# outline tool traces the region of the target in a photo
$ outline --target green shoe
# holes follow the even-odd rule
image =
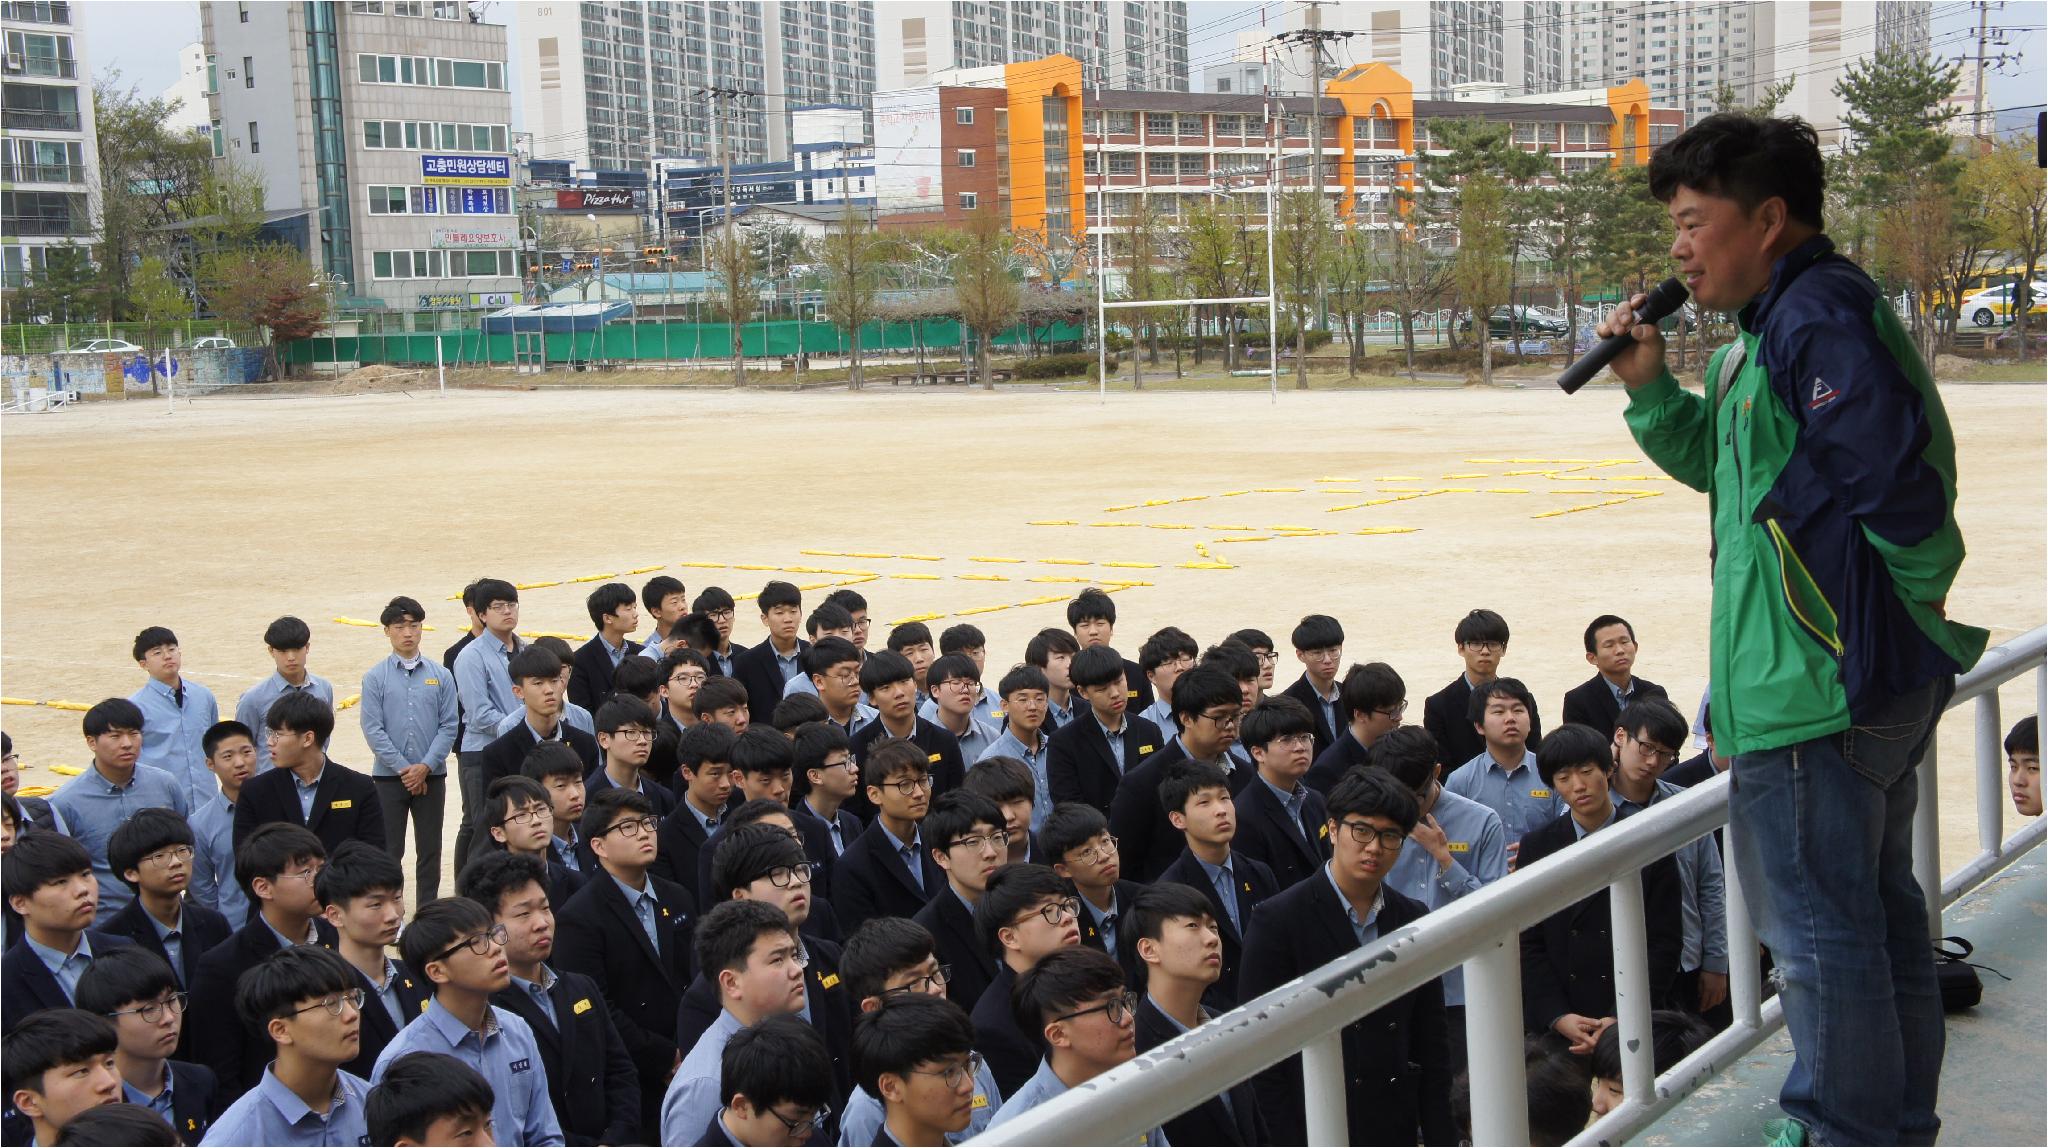
[[[1808,1142],[1804,1125],[1798,1120],[1791,1118],[1779,1118],[1768,1121],[1764,1127],[1764,1144],[1770,1148],[1803,1148]]]

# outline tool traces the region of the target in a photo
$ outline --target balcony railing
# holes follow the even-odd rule
[[[23,57],[23,67],[20,74],[32,77],[47,78],[76,78],[76,61],[70,57],[40,54],[28,54]]]
[[[85,219],[39,216],[0,216],[0,233],[9,236],[88,236],[91,232],[90,221]]]
[[[81,127],[81,115],[75,111],[51,111],[9,108],[0,113],[0,127],[10,130],[41,131],[78,131]]]
[[[65,163],[0,163],[0,181],[20,183],[48,183],[81,184],[87,182],[84,166]]]

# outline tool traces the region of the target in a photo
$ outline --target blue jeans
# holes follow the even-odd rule
[[[1935,1111],[1945,1036],[1924,898],[1912,869],[1912,828],[1917,800],[1916,770],[1954,685],[1943,680],[1889,704],[1867,725],[1789,746],[1736,756],[1732,766],[1730,821],[1737,829],[1737,865],[1756,928],[1783,978],[1780,994],[1796,1057],[1781,1093],[1781,1106],[1820,1144],[1933,1144],[1940,1125]]]

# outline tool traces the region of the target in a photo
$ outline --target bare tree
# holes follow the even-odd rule
[[[973,212],[959,233],[960,245],[952,265],[963,327],[975,337],[972,368],[978,375],[985,388],[994,388],[989,368],[990,340],[1018,320],[1022,291],[1008,233],[1002,217],[992,203]]]

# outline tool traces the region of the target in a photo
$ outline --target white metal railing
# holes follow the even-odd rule
[[[1464,966],[1473,1144],[1511,1145],[1528,1143],[1519,932],[1604,888],[1611,889],[1617,1018],[1623,1055],[1625,1101],[1574,1140],[1577,1144],[1614,1143],[1630,1138],[1777,1030],[1784,1023],[1778,1000],[1763,1001],[1757,962],[1733,958],[1758,946],[1730,852],[1724,852],[1732,1024],[1660,1078],[1653,1071],[1641,868],[1728,824],[1725,774],[1649,808],[1584,843],[1488,886],[1340,960],[1298,978],[973,1140],[976,1145],[1093,1144],[1126,1142],[1293,1054],[1302,1054],[1307,1136],[1312,1145],[1348,1143],[1341,1037],[1344,1027],[1455,967]],[[1940,910],[2043,842],[2048,820],[2037,820],[2003,839],[2002,731],[1997,687],[2037,668],[2037,713],[2048,708],[2048,626],[1992,649],[1958,681],[1950,710],[1974,700],[1980,853],[1941,880],[1934,746],[1919,769],[1920,800],[1915,823],[1915,870],[1928,894],[1933,936],[1940,936]]]

